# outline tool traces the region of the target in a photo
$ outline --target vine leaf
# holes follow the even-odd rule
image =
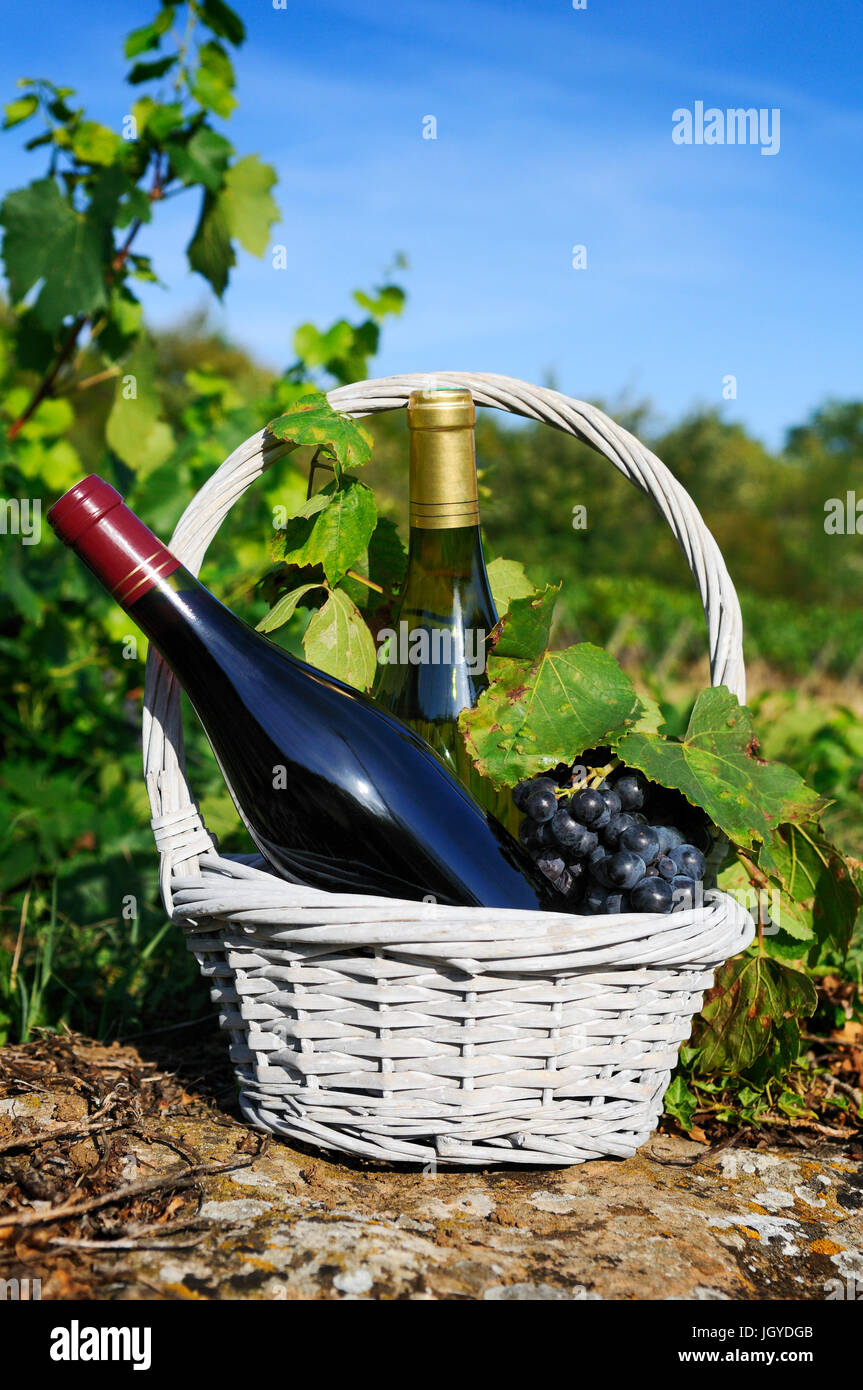
[[[357,607],[341,589],[330,590],[326,603],[312,615],[303,639],[305,655],[310,664],[360,690],[368,690],[373,682],[376,668],[376,654],[372,636]]]
[[[315,392],[302,397],[284,414],[269,423],[266,430],[276,438],[286,442],[293,448],[308,446],[316,447],[324,456],[333,460],[338,474],[340,468],[354,470],[363,466],[371,458],[372,442],[370,434],[349,417],[341,415],[331,407],[323,392]]]
[[[474,708],[462,711],[459,722],[468,750],[480,772],[498,788],[532,775],[559,761],[570,761],[584,749],[607,742],[610,733],[632,725],[642,709],[631,681],[611,656],[592,644],[579,644],[559,653],[543,652],[536,660],[493,657],[488,662],[489,685]]]
[[[267,250],[271,227],[280,220],[279,209],[270,191],[277,181],[277,173],[272,166],[263,164],[255,155],[240,158],[225,174],[224,189],[221,195],[221,203],[230,233],[250,253],[260,258]]]
[[[233,148],[229,141],[208,127],[200,127],[184,144],[178,141],[166,141],[166,151],[170,157],[172,168],[183,184],[190,186],[199,183],[211,192],[216,193],[221,189],[227,167]]]
[[[842,954],[846,951],[851,939],[860,905],[858,890],[839,850],[826,839],[816,823],[780,826],[771,846],[776,878],[787,895],[781,914],[782,927],[795,934],[792,926],[800,920],[809,925],[811,933],[821,938],[828,934]],[[787,921],[789,906],[791,921]],[[788,896],[795,901],[789,905]]]
[[[263,633],[274,631],[288,622],[293,615],[301,599],[307,592],[325,587],[315,583],[310,583],[300,586],[282,596],[257,625],[256,630]]]
[[[493,599],[498,614],[502,617],[508,612],[513,599],[530,597],[535,591],[535,587],[528,577],[523,565],[519,562],[499,557],[489,563],[487,571]]]
[[[204,196],[198,223],[187,249],[187,257],[191,268],[201,274],[210,284],[217,296],[221,298],[228,283],[230,270],[237,262],[232,246],[230,230],[224,208],[217,194],[207,191]]]
[[[683,1076],[677,1073],[664,1093],[663,1108],[666,1113],[676,1120],[687,1133],[691,1130],[693,1121],[698,1105],[697,1098],[687,1085]]]
[[[335,482],[329,484],[305,503],[274,539],[273,556],[295,566],[321,564],[330,584],[335,585],[343,579],[347,572],[366,551],[375,528],[377,517],[374,495],[369,488],[353,479],[347,479],[340,488]]]
[[[154,348],[148,339],[141,337],[123,366],[123,371],[106,424],[106,439],[110,447],[125,463],[134,468],[139,481],[167,460],[176,445],[170,426],[159,417],[160,401],[156,383],[156,361]]]
[[[738,855],[718,876],[718,887],[736,898],[756,921],[760,913],[766,925],[761,945],[765,953],[783,960],[800,960],[806,955],[815,938],[812,914],[781,889],[776,879],[770,875],[765,885],[762,874],[756,870],[751,874]]]
[[[655,733],[634,730],[616,741],[616,752],[628,766],[639,769],[653,782],[680,790],[690,802],[703,808],[717,827],[732,841],[745,849],[761,844],[760,859],[767,872],[775,871],[773,848],[779,824],[813,818],[823,803],[796,772],[782,763],[766,763],[756,756],[757,747],[750,713],[725,686],[702,691],[695,704],[683,742],[670,741]]]
[[[770,1043],[784,1043],[793,1060],[799,1035],[795,1020],[812,1014],[817,1004],[816,992],[811,979],[776,960],[758,955],[737,957],[724,964],[717,972],[715,985],[709,993],[697,1027],[696,1042],[699,1048],[698,1067],[705,1073],[727,1072],[740,1073],[753,1065]]]
[[[0,206],[0,223],[5,229],[3,247],[6,274],[13,302],[19,303],[36,284],[42,282],[33,312],[44,329],[57,329],[67,316],[89,314],[107,302],[102,260],[102,240],[98,227],[63,200],[55,180],[46,177],[8,195]]]
[[[389,518],[379,517],[369,542],[368,551],[368,577],[388,592],[401,585],[404,580],[407,568],[407,553],[395,523]]]
[[[508,611],[502,620],[499,633],[493,641],[494,655],[497,659],[509,658],[534,661],[544,653],[548,643],[554,609],[562,585],[548,585],[542,590],[532,590],[529,595],[512,599]]]

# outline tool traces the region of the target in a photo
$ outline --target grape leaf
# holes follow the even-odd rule
[[[139,479],[164,463],[174,449],[174,439],[170,428],[160,417],[160,400],[156,382],[155,350],[146,338],[140,338],[123,366],[106,426],[106,438],[109,445],[122,460],[134,468]]]
[[[90,313],[105,304],[107,296],[101,256],[102,242],[98,231],[89,220],[64,201],[55,180],[47,177],[9,194],[0,206],[0,223],[5,228],[3,251],[6,273],[13,301],[18,304],[33,286],[42,280],[42,286],[33,308],[34,314],[43,327],[50,330],[58,327],[66,316]]]
[[[364,308],[376,318],[382,318],[388,315],[399,315],[403,309],[406,297],[404,292],[398,285],[386,285],[378,288],[377,297],[373,299],[362,291],[355,291],[352,298],[360,307]]]
[[[170,157],[172,169],[185,185],[203,184],[210,192],[217,193],[221,189],[225,173],[233,148],[229,141],[208,127],[200,127],[185,144],[169,141],[165,147]]]
[[[309,583],[301,586],[282,596],[257,625],[256,630],[264,633],[268,633],[277,629],[287,623],[293,615],[302,597],[310,591],[324,586],[313,583]]]
[[[212,41],[203,45],[199,51],[199,65],[189,89],[202,106],[223,118],[229,117],[237,104],[233,94],[235,83],[233,67],[227,53],[221,45]]]
[[[799,921],[809,924],[811,932],[822,938],[827,934],[841,952],[847,951],[860,906],[860,900],[856,887],[840,852],[826,840],[816,823],[800,825],[781,825],[772,842],[771,849],[776,877],[785,891],[781,914],[781,926],[796,936],[793,925]]]
[[[328,580],[333,585],[339,583],[358,558],[365,552],[374,529],[377,517],[373,493],[365,485],[348,478],[340,488],[334,481],[307,502],[274,539],[273,557],[297,566],[321,564]]]
[[[300,325],[295,331],[293,338],[293,348],[306,367],[326,366],[330,362],[339,359],[351,351],[354,343],[355,329],[347,320],[342,319],[333,324],[326,332],[321,332],[315,325],[308,323]]]
[[[532,590],[530,595],[513,599],[508,611],[502,620],[500,631],[493,643],[494,657],[533,661],[541,656],[547,646],[554,608],[561,589],[559,584],[546,586],[545,590]]]
[[[709,993],[697,1026],[698,1060],[699,1070],[709,1074],[722,1071],[738,1073],[751,1067],[787,1022],[811,1015],[818,1003],[814,984],[805,975],[763,955],[737,957],[724,964],[717,972],[715,985]]]
[[[405,577],[407,566],[407,554],[396,525],[390,518],[379,517],[376,524],[368,545],[368,577],[387,591],[391,591],[401,585]]]
[[[235,46],[242,44],[245,37],[245,26],[239,15],[222,0],[195,0],[194,8],[199,12],[210,29],[219,36],[225,38]]]
[[[194,234],[187,248],[187,257],[191,268],[201,274],[211,285],[217,296],[221,298],[228,283],[230,269],[235,265],[236,261],[231,241],[231,236],[221,199],[209,191],[204,196],[199,220]]]
[[[131,85],[139,85],[148,81],[155,80],[164,75],[179,61],[178,55],[170,55],[152,61],[135,63],[127,76],[127,82]]]
[[[664,1111],[678,1122],[685,1131],[690,1132],[698,1103],[696,1097],[690,1089],[681,1075],[676,1075],[665,1092],[663,1103]]]
[[[310,446],[318,448],[322,455],[333,460],[338,467],[356,469],[367,463],[371,456],[371,435],[350,417],[340,415],[331,407],[324,393],[315,392],[302,397],[284,414],[269,423],[267,431],[278,439],[288,442],[292,448]]]
[[[733,896],[757,923],[760,913],[766,924],[763,939],[764,951],[781,959],[799,959],[807,953],[815,935],[810,914],[785,892],[773,877],[766,883],[756,882],[737,855],[720,874],[717,881],[719,888]]]
[[[561,761],[569,762],[584,749],[608,742],[608,735],[632,724],[642,710],[632,683],[611,656],[592,644],[579,644],[559,653],[543,652],[538,659],[526,661],[492,656],[487,667],[490,683],[474,708],[463,711],[458,722],[468,750],[480,772],[499,789]]]
[[[155,102],[149,97],[144,97],[132,106],[132,114],[136,119],[140,133],[157,143],[161,143],[184,124],[183,106],[180,102],[162,103]]]
[[[29,307],[21,313],[15,325],[15,349],[16,361],[19,367],[43,373],[53,361],[56,351],[53,334],[45,330]]]
[[[161,35],[169,29],[174,17],[174,6],[165,5],[160,12],[155,21],[130,32],[127,37],[124,44],[124,53],[127,59],[137,57],[140,53],[148,51],[158,47]]]
[[[372,636],[359,611],[343,590],[331,590],[325,604],[313,614],[303,638],[305,655],[310,664],[360,690],[368,690],[373,682],[376,669],[376,654]]]
[[[270,191],[277,181],[277,172],[270,166],[262,163],[253,155],[238,160],[226,173],[220,204],[230,233],[248,252],[261,257],[267,249],[271,227],[280,219],[279,209]]]
[[[513,599],[530,597],[535,591],[535,587],[529,579],[521,563],[499,557],[488,564],[487,571],[495,607],[501,617],[507,612]]]
[[[657,733],[663,727],[666,721],[659,703],[649,696],[641,694],[639,698],[642,706],[642,712],[630,732]]]
[[[91,120],[80,123],[75,129],[72,138],[72,147],[74,155],[82,162],[108,166],[112,164],[123,147],[123,143],[118,135],[107,127]]]
[[[766,763],[757,757],[751,715],[724,686],[702,691],[695,704],[683,742],[670,741],[655,733],[632,731],[615,742],[616,752],[628,766],[640,769],[647,777],[661,785],[679,789],[692,803],[703,808],[717,827],[733,842],[747,849],[760,842],[764,868],[773,870],[772,847],[777,828],[783,822],[812,817],[822,805],[821,800],[792,769],[780,763]]]
[[[367,622],[381,607],[391,603],[393,594],[403,581],[406,569],[407,555],[395,524],[390,518],[379,518],[365,551],[355,559],[351,567],[351,573],[340,584],[365,615]],[[369,585],[361,583],[358,576],[370,581]],[[375,586],[380,586],[381,592]]]
[[[25,121],[38,110],[39,102],[37,96],[30,94],[14,101],[4,106],[5,117],[2,129],[8,129]]]

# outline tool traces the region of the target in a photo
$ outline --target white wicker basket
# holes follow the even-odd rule
[[[567,914],[458,908],[364,896],[335,895],[290,884],[254,865],[261,860],[219,857],[185,779],[178,684],[151,648],[144,708],[144,763],[166,907],[185,930],[230,1038],[244,1116],[259,1128],[327,1149],[384,1160],[422,1163],[554,1165],[634,1153],[656,1125],[671,1070],[718,963],[751,943],[753,921],[735,900],[714,890],[700,909],[663,916],[630,913],[593,919]],[[437,372],[435,383],[469,387],[476,402],[545,422],[590,444],[655,500],[682,547],[701,593],[708,625],[712,680],[745,697],[740,608],[719,550],[689,496],[654,455],[599,410],[555,392],[500,376]],[[193,573],[234,502],[285,449],[263,431],[239,446],[193,499],[175,530],[170,548]],[[331,391],[330,403],[353,416],[405,406],[411,391],[431,378],[411,375],[365,382]]]

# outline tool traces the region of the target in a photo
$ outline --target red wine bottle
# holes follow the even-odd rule
[[[547,905],[547,892],[527,856],[495,819],[482,810],[420,735],[356,690],[296,659],[238,619],[198,582],[123,502],[114,487],[92,475],[67,492],[47,514],[53,529],[79,556],[158,649],[188,695],[207,736],[242,819],[265,860],[284,878],[330,891],[374,894],[418,900],[428,896],[446,904],[535,909]]]

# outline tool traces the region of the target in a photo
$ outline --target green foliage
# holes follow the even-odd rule
[[[158,95],[139,94],[120,134],[87,118],[84,109],[67,104],[74,91],[43,81],[23,81],[28,93],[6,107],[7,128],[42,114],[46,129],[27,147],[50,149],[48,174],[7,195],[0,208],[5,269],[29,366],[44,375],[40,390],[52,395],[61,383],[70,390],[83,381],[78,368],[86,357],[89,379],[122,363],[135,348],[138,324],[131,328],[135,280],[155,278],[153,266],[132,247],[156,206],[167,197],[197,189],[201,197],[200,215],[188,247],[188,261],[221,295],[236,259],[235,244],[261,256],[279,212],[270,192],[277,175],[253,155],[235,159],[232,143],[210,124],[211,117],[227,118],[235,105],[233,68],[227,47],[242,43],[243,23],[225,4],[162,5],[154,21],[128,36],[126,57],[158,53],[156,58],[135,62],[126,79],[136,93],[153,84]],[[148,399],[144,451],[153,467],[169,452],[167,435],[154,433],[160,402],[153,382],[144,378]],[[122,409],[127,398],[118,393],[112,445],[127,463],[144,398],[136,411]],[[13,438],[39,404],[36,393],[10,424]],[[174,24],[184,9],[189,14],[184,37],[173,42]],[[163,80],[171,74],[171,100],[162,100]],[[36,285],[40,287],[32,308],[24,302]]]
[[[341,416],[331,409],[324,394],[320,392],[305,393],[288,411],[267,425],[268,432],[291,447],[314,446],[323,457],[332,460],[336,473],[345,468],[357,468],[367,463],[371,455],[371,440],[366,430],[348,417]]]
[[[375,527],[377,516],[373,492],[353,478],[345,478],[341,486],[334,482],[308,500],[289,521],[284,531],[278,535],[273,548],[274,556],[298,567],[321,564],[329,584],[338,584],[366,551]]]
[[[361,690],[367,690],[371,685],[376,667],[376,655],[373,639],[358,609],[343,590],[335,589],[329,591],[324,605],[313,614],[304,637],[304,648],[307,659],[311,664]]]
[[[693,805],[702,807],[716,826],[742,849],[761,845],[760,856],[763,867],[773,868],[773,846],[777,824],[813,815],[820,807],[820,799],[793,770],[781,764],[769,764],[757,756],[758,747],[750,714],[724,686],[702,691],[695,704],[686,733],[680,742],[669,740],[660,734],[634,731],[613,742],[617,753],[626,765],[637,768],[658,785],[679,789]]]
[[[698,1021],[695,1040],[698,1051],[698,1069],[707,1074],[727,1072],[741,1074],[751,1069],[769,1046],[785,1068],[797,1059],[799,1051],[798,1019],[813,1014],[817,1001],[815,987],[805,975],[763,955],[745,954],[727,962],[716,972],[716,983]]]
[[[586,643],[558,653],[545,652],[535,661],[493,657],[489,663],[490,683],[473,710],[464,711],[459,721],[468,750],[478,770],[498,788],[537,773],[567,758],[571,761],[577,752],[606,742],[610,734],[633,722],[640,707],[631,681],[605,651]]]
[[[38,282],[42,284],[34,306],[35,317],[46,330],[58,330],[67,316],[92,313],[103,307],[107,300],[99,225],[75,209],[69,200],[63,198],[54,178],[36,180],[26,188],[9,194],[0,206],[0,222],[4,226],[3,257],[13,302],[20,303]]]

